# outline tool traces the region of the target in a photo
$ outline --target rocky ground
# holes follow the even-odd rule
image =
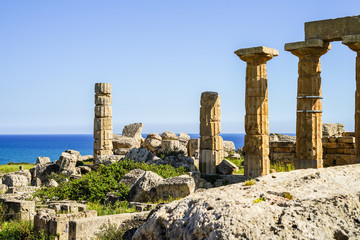
[[[181,200],[160,206],[150,214],[146,223],[136,231],[133,239],[268,239],[360,239],[360,164],[319,169],[297,170],[285,173],[276,173],[258,178],[254,185],[241,183],[201,191],[193,194]]]

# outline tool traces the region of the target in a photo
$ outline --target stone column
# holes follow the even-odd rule
[[[323,168],[322,129],[322,105],[321,101],[322,97],[321,86],[321,76],[320,78],[321,68],[320,57],[328,51],[331,46],[329,43],[319,39],[314,39],[301,42],[289,43],[285,45],[285,50],[299,57],[298,70],[299,77],[298,80],[297,105],[296,139],[296,150],[295,169],[315,168]]]
[[[113,153],[112,136],[113,138],[112,125],[112,107],[109,105],[112,103],[111,92],[111,83],[95,83],[95,105],[96,105],[94,110],[95,114],[94,123],[94,160],[100,155],[112,155]]]
[[[210,174],[216,174],[216,166],[220,164],[223,159],[223,140],[221,136],[217,136],[220,134],[221,128],[220,119],[221,121],[220,95],[215,92],[203,92],[201,96],[200,121],[200,152],[199,167],[201,173]]]
[[[356,152],[355,159],[354,163],[360,163],[360,35],[351,35],[343,37],[343,44],[347,45],[349,48],[357,53],[356,62],[356,81],[355,102],[355,140]]]
[[[246,72],[245,106],[246,107],[245,126],[245,133],[246,131],[244,148],[245,154],[244,171],[244,175],[250,177],[256,177],[268,174],[270,170],[269,149],[269,129],[268,106],[268,90],[267,75],[266,62],[279,54],[277,50],[260,46],[262,47],[240,49],[234,52],[239,58],[247,63]]]

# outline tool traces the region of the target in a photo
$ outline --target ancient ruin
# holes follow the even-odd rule
[[[215,92],[203,92],[201,96],[200,121],[200,153],[199,168],[201,173],[210,174],[216,174],[216,166],[220,164],[223,159],[223,140],[221,136],[217,136],[220,134],[221,128],[220,119],[221,121],[220,95]]]
[[[322,129],[321,80],[320,74],[321,70],[320,57],[326,53],[330,48],[330,41],[341,41],[351,49],[359,53],[360,31],[360,16],[353,16],[305,23],[305,41],[285,44],[285,50],[299,57],[298,74],[299,72],[298,85],[297,109],[296,137],[297,137],[295,166],[297,169],[306,168],[319,168],[323,167]],[[358,55],[356,66],[356,82],[357,82],[355,114],[355,136],[357,146],[360,142],[359,118],[360,108],[359,102],[360,98],[358,92],[360,84],[360,66]],[[360,152],[357,148],[355,163],[360,162]]]
[[[94,132],[94,160],[100,155],[112,155],[113,153],[112,136],[113,138],[112,123],[112,107],[110,106],[112,102],[111,93],[111,83],[95,83],[95,105]]]
[[[268,89],[266,63],[268,61],[279,54],[277,50],[265,47],[256,47],[252,48],[239,49],[234,53],[240,57],[239,58],[247,63],[246,72],[245,106],[246,107],[245,126],[245,133],[246,131],[244,149],[246,153],[244,167],[244,175],[250,177],[255,177],[268,174],[270,170],[269,151],[269,128],[268,105]]]

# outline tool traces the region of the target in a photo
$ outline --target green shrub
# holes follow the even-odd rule
[[[167,150],[159,152],[155,155],[158,157],[162,159],[166,159],[164,158],[171,156],[176,156],[180,154],[184,155],[184,151],[178,149],[172,150],[165,149]]]
[[[62,184],[58,187],[50,188],[42,188],[35,193],[35,196],[42,198],[49,197],[47,198],[58,197],[60,200],[65,199],[74,200],[78,201],[85,200],[89,202],[98,202],[103,203],[108,192],[116,192],[123,199],[125,199],[129,190],[128,186],[119,182],[122,177],[130,171],[134,169],[141,169],[147,171],[152,171],[165,178],[182,175],[186,173],[185,168],[177,168],[167,165],[161,165],[157,166],[153,165],[148,165],[144,163],[139,163],[126,159],[107,166],[102,165],[97,171],[93,171],[82,176],[82,178],[73,180]]]
[[[0,232],[0,239],[3,240],[46,240],[50,238],[48,236],[47,238],[45,234],[42,230],[42,232],[35,232],[32,225],[30,221],[12,221],[8,222],[3,222],[2,225]],[[49,239],[53,239],[55,238],[51,238]]]
[[[277,171],[275,172],[288,172],[294,170],[295,170],[295,168],[294,164],[286,164],[278,162],[274,162],[276,163],[271,163],[270,169],[273,169]]]
[[[258,198],[253,201],[254,204],[264,201],[266,201],[266,198],[262,197]]]
[[[88,203],[87,205],[87,209],[90,210],[96,210],[98,216],[109,215],[127,213],[131,213],[136,212],[136,211],[135,207],[133,207],[129,208],[129,203],[126,201],[119,201],[112,205],[111,204],[105,205],[103,205],[99,203]]]
[[[243,185],[245,186],[249,186],[257,184],[255,183],[257,182],[253,179],[249,179],[251,180],[246,180]]]
[[[284,198],[288,199],[289,200],[293,200],[293,197],[289,192],[285,192],[284,194]]]
[[[122,240],[126,230],[118,228],[115,224],[111,224],[109,220],[108,224],[105,224],[101,226],[100,230],[101,230],[100,232],[96,234],[97,238],[101,240]]]
[[[64,174],[59,173],[59,174],[52,172],[51,174],[47,175],[47,178],[48,180],[53,179],[58,183],[61,183],[64,179],[68,178],[68,176]]]

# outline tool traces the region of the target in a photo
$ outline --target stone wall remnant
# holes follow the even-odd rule
[[[95,83],[95,107],[94,130],[94,160],[100,155],[112,155],[113,153],[112,136],[113,138],[112,123],[112,107],[110,106],[112,102],[111,93],[111,83]]]
[[[269,151],[269,129],[268,106],[268,87],[266,62],[279,55],[278,50],[261,46],[259,47],[240,49],[234,52],[239,58],[247,63],[246,72],[246,82],[245,105],[246,109],[245,124],[245,129],[246,133],[245,138],[244,149],[246,153],[244,161],[244,175],[250,177],[256,177],[268,174],[270,170]]]
[[[320,78],[321,68],[320,57],[326,53],[331,48],[331,44],[320,39],[313,39],[301,42],[289,43],[285,45],[285,50],[290,52],[299,58],[298,71],[299,76],[298,81],[297,104],[296,142],[296,154],[295,169],[313,168],[323,168],[322,136],[322,105],[321,101],[322,97],[321,86],[321,76]]]
[[[223,159],[223,140],[221,136],[219,136],[221,130],[221,126],[220,121],[221,120],[220,95],[216,92],[203,92],[201,95],[200,122],[200,151],[199,168],[201,173],[206,174],[216,174],[216,166],[220,164]]]

